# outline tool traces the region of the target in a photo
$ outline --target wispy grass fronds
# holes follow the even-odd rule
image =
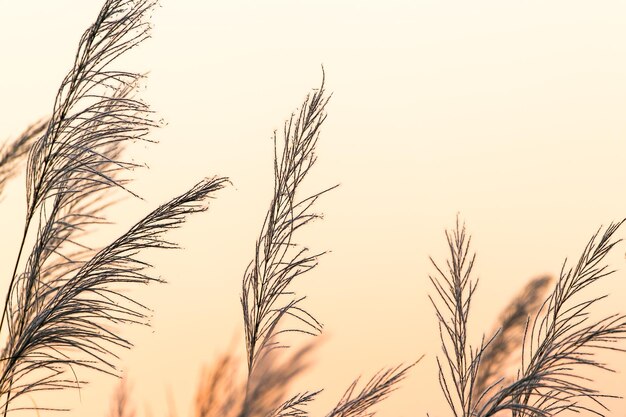
[[[226,180],[222,178],[203,180],[183,194],[160,206],[135,225],[127,232],[86,261],[76,273],[66,279],[50,283],[37,292],[32,306],[37,306],[21,332],[14,334],[4,352],[0,389],[6,394],[5,405],[28,392],[76,387],[81,383],[75,378],[68,378],[68,373],[74,376],[78,367],[88,368],[111,374],[115,372],[115,366],[112,360],[116,355],[114,351],[116,347],[128,348],[132,344],[113,329],[121,324],[146,322],[145,308],[118,290],[120,284],[143,284],[161,280],[150,275],[148,269],[150,265],[138,257],[141,252],[155,248],[169,249],[178,247],[164,238],[165,232],[180,227],[188,215],[207,210],[206,200],[216,191],[222,188]]]
[[[287,392],[294,380],[306,370],[310,364],[310,355],[317,345],[317,342],[311,342],[296,350],[285,358],[281,358],[277,351],[264,355],[258,366],[253,378],[248,384],[239,374],[239,360],[231,353],[227,353],[221,356],[209,370],[204,373],[196,398],[195,411],[195,417],[235,417],[239,416],[254,417],[267,417],[271,412],[279,407],[287,397]]]
[[[82,254],[87,247],[72,239],[90,224],[103,222],[97,215],[102,206],[99,200],[108,189],[123,186],[124,182],[115,177],[118,172],[136,165],[117,160],[125,142],[144,139],[153,123],[146,105],[129,97],[140,75],[109,69],[109,64],[119,56],[148,37],[148,24],[144,18],[154,5],[153,1],[108,0],[104,5],[96,21],[81,38],[73,67],[63,81],[57,94],[51,118],[42,137],[34,144],[29,156],[27,172],[27,207],[24,231],[10,284],[0,325],[0,331],[4,330],[5,319],[8,315],[9,340],[22,331],[28,319],[32,316],[33,298],[42,285],[41,272],[47,269],[47,262],[53,254],[65,259],[67,267],[72,263],[72,253]],[[35,243],[25,263],[23,258],[26,241],[31,234]],[[23,264],[24,272],[18,275],[19,267]]]
[[[597,359],[597,353],[608,350],[625,351],[615,343],[626,338],[626,315],[612,315],[597,319],[593,318],[591,308],[607,296],[591,297],[583,294],[599,281],[613,273],[605,262],[605,257],[619,241],[613,237],[624,221],[610,224],[604,231],[600,230],[592,236],[575,266],[568,266],[567,260],[563,265],[559,279],[554,290],[545,301],[527,328],[525,339],[522,365],[516,380],[501,389],[486,402],[478,415],[491,416],[502,410],[510,410],[513,416],[553,416],[565,411],[603,416],[607,409],[603,403],[610,395],[604,394],[593,388],[591,380],[584,373],[591,369],[610,370],[609,366]]]
[[[542,303],[549,286],[553,280],[548,276],[543,276],[531,280],[510,302],[500,315],[497,321],[497,329],[493,332],[495,336],[483,351],[473,390],[473,397],[479,399],[483,394],[488,395],[487,391],[495,385],[510,383],[515,375],[506,375],[506,369],[521,359],[522,346],[526,327],[531,317],[535,316]]]
[[[307,417],[309,414],[305,407],[312,402],[321,391],[315,391],[313,392],[309,392],[299,393],[283,403],[269,414],[268,417]]]
[[[392,392],[397,388],[398,383],[402,381],[406,376],[408,372],[415,364],[407,366],[399,366],[381,371],[371,378],[360,391],[357,391],[358,379],[353,382],[346,391],[338,403],[327,415],[327,417],[371,417],[375,415],[375,411],[371,409],[384,400]]]
[[[126,180],[118,177],[119,172],[137,166],[119,159],[125,143],[144,139],[153,125],[147,105],[130,97],[141,75],[109,68],[113,61],[148,37],[149,25],[146,18],[155,4],[154,0],[107,0],[95,22],[82,36],[73,66],[59,87],[51,116],[41,137],[33,145],[29,155],[27,170],[27,202],[24,230],[7,293],[0,325],[0,331],[6,332],[6,344],[3,349],[0,388],[6,414],[10,401],[24,393],[42,389],[55,389],[69,385],[71,381],[59,379],[61,372],[59,365],[88,364],[65,357],[64,348],[72,347],[91,356],[108,352],[93,344],[92,337],[110,338],[103,329],[98,329],[98,320],[113,314],[106,320],[113,321],[124,308],[106,301],[78,297],[97,294],[107,300],[106,283],[120,280],[123,275],[106,277],[109,281],[97,282],[92,268],[98,264],[98,258],[87,259],[96,253],[79,240],[91,225],[105,223],[100,211],[108,204],[102,200],[108,190],[125,187]],[[134,252],[122,251],[120,255],[132,259]],[[35,242],[30,252],[25,251],[26,242]],[[167,215],[178,219],[178,208]],[[38,374],[27,382],[21,378]],[[62,327],[48,328],[53,323]],[[124,242],[116,242],[126,250]],[[199,194],[194,188],[190,195]],[[105,256],[101,250],[96,256]],[[105,361],[103,355],[96,360]],[[151,227],[162,227],[157,223]]]
[[[481,356],[485,346],[482,342],[477,349],[473,349],[467,339],[467,331],[470,308],[472,297],[477,287],[478,280],[472,280],[472,271],[475,260],[475,254],[470,253],[471,238],[466,233],[465,225],[461,226],[457,217],[456,227],[454,231],[445,231],[451,259],[446,260],[446,269],[442,268],[431,258],[438,275],[429,277],[438,294],[437,300],[429,296],[434,307],[439,324],[439,328],[443,358],[437,358],[439,382],[447,402],[455,417],[468,417],[473,415],[475,403],[472,393],[476,382]]]
[[[35,145],[29,159],[28,170],[28,191],[27,218],[32,217],[38,207],[62,194],[67,199],[78,198],[86,192],[90,194],[102,190],[102,187],[121,185],[106,171],[102,172],[101,165],[108,167],[111,163],[118,168],[126,168],[134,165],[109,159],[103,151],[129,140],[145,139],[149,129],[154,124],[149,118],[149,111],[146,105],[119,92],[134,87],[141,76],[135,73],[111,69],[110,66],[114,60],[147,38],[149,29],[147,17],[155,3],[155,0],[107,0],[94,24],[82,35],[73,67],[62,82],[55,101],[51,120],[45,134]]]
[[[134,139],[134,134],[130,131],[139,127],[140,121],[135,127],[131,126],[136,115],[128,114],[125,105],[118,106],[119,101],[126,102],[133,86],[124,86],[115,92],[102,109],[106,114],[102,116],[96,115],[104,123],[112,123],[112,126],[102,126],[101,149],[95,141],[92,148],[76,149],[71,157],[73,166],[69,167],[44,206],[39,210],[38,221],[27,218],[20,250],[7,296],[3,319],[8,316],[8,330],[11,338],[23,331],[25,324],[33,315],[39,307],[35,301],[39,292],[56,281],[63,280],[70,274],[77,271],[89,257],[96,252],[81,242],[82,237],[95,225],[103,224],[107,220],[100,214],[111,202],[107,200],[107,191],[114,187],[122,187],[126,181],[117,178],[118,172],[132,166],[118,160],[124,146],[122,139],[127,132],[126,140]],[[17,276],[23,254],[24,245],[29,234],[34,234],[35,243],[25,263],[23,272]],[[96,136],[100,135],[97,128],[92,132],[90,126],[87,131]],[[109,133],[117,137],[120,141],[110,142]],[[142,127],[147,130],[147,124]]]
[[[130,405],[130,397],[129,393],[130,389],[128,383],[126,379],[121,379],[114,396],[111,406],[111,411],[109,415],[111,417],[135,417],[136,413],[135,409]]]
[[[274,193],[259,236],[255,246],[255,255],[244,274],[241,301],[243,309],[248,368],[248,374],[251,375],[260,357],[268,351],[280,345],[275,337],[284,332],[299,332],[315,334],[321,330],[321,324],[301,306],[304,298],[295,296],[289,287],[292,281],[314,268],[321,253],[312,253],[295,243],[294,234],[299,229],[320,216],[310,210],[318,198],[333,187],[303,198],[299,196],[299,187],[316,161],[315,151],[321,127],[326,118],[324,109],[330,98],[326,96],[323,81],[320,88],[307,96],[299,112],[291,117],[285,124],[281,146],[275,132],[274,137]],[[291,327],[278,331],[277,326],[280,320],[289,318],[295,319],[297,323]]]
[[[7,182],[18,173],[20,167],[20,163],[25,160],[27,155],[36,139],[44,132],[48,124],[48,120],[42,120],[31,125],[16,139],[8,143],[0,145],[0,197]]]

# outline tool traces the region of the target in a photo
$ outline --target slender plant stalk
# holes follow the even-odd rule
[[[244,407],[239,417],[249,416],[253,397],[250,383],[261,370],[259,364],[265,356],[281,345],[275,338],[283,332],[296,332],[314,334],[321,331],[321,324],[300,305],[305,297],[296,297],[289,287],[293,280],[314,268],[321,253],[309,255],[307,249],[299,247],[294,243],[293,236],[296,230],[320,216],[309,211],[320,196],[334,188],[329,188],[305,198],[298,199],[298,188],[316,161],[315,151],[320,129],[326,118],[324,110],[329,98],[325,97],[324,79],[322,85],[306,98],[297,116],[293,115],[285,124],[282,147],[280,149],[274,134],[275,153],[274,164],[274,194],[255,249],[255,258],[249,265],[244,276],[241,302],[243,307],[248,361],[248,383]],[[351,417],[372,415],[366,411],[384,399],[404,377],[412,365],[382,371],[370,380],[358,394],[354,392],[357,381],[352,384],[328,417]],[[302,417],[307,415],[306,407],[321,391],[308,391],[295,395],[274,409],[268,416],[281,417]],[[277,331],[279,323],[286,318],[295,318],[296,326]]]
[[[29,157],[27,172],[27,208],[24,230],[10,283],[0,324],[0,331],[4,331],[4,324],[8,313],[21,315],[16,329],[9,328],[10,333],[22,330],[24,319],[31,304],[30,298],[38,284],[36,275],[48,258],[64,243],[72,244],[71,234],[94,219],[93,206],[107,189],[124,185],[114,177],[116,172],[134,167],[134,164],[111,159],[119,154],[121,144],[130,140],[144,139],[153,123],[149,118],[149,111],[146,105],[127,96],[139,78],[138,74],[112,70],[107,67],[119,56],[147,38],[149,26],[143,19],[155,3],[150,1],[108,0],[104,5],[96,21],[82,36],[73,67],[63,81],[58,91],[52,114],[45,133],[34,145]],[[32,270],[28,279],[24,280],[24,299],[18,313],[10,310],[12,298],[18,284],[18,272],[28,236],[34,233],[36,242],[26,268]],[[38,221],[33,221],[39,212]]]
[[[294,234],[298,229],[321,216],[310,211],[318,198],[335,187],[329,188],[304,198],[299,197],[299,187],[316,161],[315,150],[322,125],[326,118],[325,107],[328,102],[323,79],[320,88],[308,95],[297,114],[293,114],[285,124],[281,145],[274,133],[274,193],[259,236],[255,246],[255,256],[244,273],[241,301],[243,310],[248,369],[248,380],[247,397],[251,396],[250,383],[255,377],[255,369],[264,356],[281,345],[276,339],[278,335],[287,332],[314,334],[321,331],[321,324],[301,306],[304,297],[295,297],[289,286],[297,278],[314,268],[321,253],[310,254],[306,248],[298,246],[294,240]],[[279,323],[288,318],[296,319],[293,326],[281,330],[277,329]],[[247,398],[240,416],[248,416],[250,404]]]
[[[443,355],[443,359],[437,357],[439,383],[450,409],[455,417],[469,417],[474,415],[476,403],[473,393],[476,384],[481,357],[486,345],[482,341],[478,348],[473,349],[467,340],[469,315],[472,297],[477,287],[478,281],[471,278],[476,255],[470,253],[471,238],[466,233],[465,225],[460,226],[458,217],[455,230],[451,232],[445,231],[451,258],[446,261],[446,269],[440,268],[432,258],[430,259],[439,275],[429,277],[438,295],[438,300],[429,296],[434,307],[438,321]]]
[[[21,407],[11,405],[23,395],[43,390],[56,390],[80,386],[84,381],[77,376],[78,368],[85,368],[115,375],[115,348],[132,346],[115,328],[120,324],[145,323],[147,309],[120,291],[120,284],[160,282],[148,272],[150,266],[138,256],[147,249],[177,247],[164,238],[164,233],[181,225],[189,214],[205,211],[207,198],[225,185],[225,178],[205,179],[179,196],[160,206],[113,242],[98,251],[83,244],[81,238],[93,228],[106,222],[101,212],[112,202],[107,198],[114,189],[127,190],[128,181],[120,175],[138,166],[120,159],[127,142],[148,140],[148,131],[156,125],[146,104],[132,97],[140,75],[110,68],[115,59],[136,46],[149,36],[148,16],[155,4],[155,0],[107,0],[94,23],[81,38],[73,66],[59,88],[51,118],[46,125],[27,132],[8,155],[7,161],[16,160],[39,128],[43,134],[30,148],[27,170],[27,206],[24,230],[7,293],[0,328],[6,339],[0,363],[0,395],[4,415]],[[33,241],[33,247],[27,252],[26,243]]]
[[[58,91],[51,118],[42,137],[35,142],[30,152],[27,170],[27,208],[23,234],[10,281],[0,322],[0,332],[8,331],[7,344],[3,350],[2,395],[6,396],[4,411],[5,416],[11,399],[13,379],[10,354],[15,348],[15,343],[24,336],[25,328],[42,306],[40,292],[56,280],[45,281],[43,271],[50,272],[58,263],[54,258],[64,258],[68,265],[77,264],[87,248],[73,239],[88,225],[103,222],[97,215],[99,211],[98,203],[106,189],[123,186],[124,181],[116,180],[116,172],[135,166],[113,159],[121,153],[121,143],[144,138],[154,124],[148,117],[149,111],[143,103],[129,98],[128,94],[139,78],[137,74],[112,70],[107,67],[117,57],[138,44],[148,36],[149,25],[143,19],[155,3],[150,1],[109,0],[105,3],[96,21],[81,38],[73,67],[63,81]],[[35,243],[27,259],[22,262],[28,236],[33,236]],[[70,273],[77,270],[69,266]],[[21,265],[25,270],[18,274]]]

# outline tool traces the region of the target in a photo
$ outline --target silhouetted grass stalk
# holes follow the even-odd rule
[[[445,271],[433,263],[440,276],[430,278],[440,298],[436,301],[432,299],[439,322],[442,342],[443,360],[438,359],[440,386],[454,416],[489,417],[506,410],[514,416],[550,417],[566,411],[603,416],[607,409],[603,400],[615,397],[593,389],[591,380],[585,376],[585,371],[591,369],[612,370],[609,366],[595,359],[598,352],[609,350],[625,352],[624,346],[616,343],[626,338],[626,315],[619,314],[593,319],[591,307],[607,296],[585,297],[584,291],[613,273],[603,260],[619,241],[613,237],[624,221],[611,224],[603,232],[599,231],[592,237],[575,266],[569,267],[564,262],[560,276],[553,291],[542,303],[538,303],[538,296],[546,287],[547,279],[532,281],[521,296],[514,300],[508,309],[499,331],[492,339],[472,350],[467,341],[467,326],[471,299],[478,284],[470,278],[475,256],[469,254],[470,239],[457,221],[456,229],[451,233],[446,233],[451,254]],[[517,349],[521,349],[521,364],[517,376],[511,379],[497,368],[506,369],[503,362]]]
[[[120,324],[145,323],[145,307],[119,291],[119,284],[159,282],[148,271],[150,265],[138,257],[145,249],[177,247],[163,237],[165,232],[180,226],[189,214],[205,211],[207,198],[225,185],[225,178],[204,179],[177,197],[157,208],[112,243],[99,250],[87,246],[80,240],[84,234],[106,221],[101,212],[111,203],[106,198],[113,189],[127,190],[128,180],[119,175],[138,166],[120,159],[126,143],[146,139],[150,129],[156,126],[147,105],[132,97],[140,75],[110,68],[115,59],[148,38],[149,25],[146,20],[156,2],[151,0],[107,0],[94,23],[81,38],[73,66],[59,88],[50,120],[29,130],[3,154],[3,168],[18,160],[32,142],[27,169],[27,202],[24,230],[6,296],[0,328],[5,339],[0,370],[0,393],[4,415],[21,407],[9,407],[18,397],[43,390],[57,390],[81,386],[82,380],[78,376],[78,368],[88,368],[115,375],[115,348],[132,346],[114,328]],[[25,244],[31,241],[35,242],[29,251]],[[31,139],[42,134],[35,143]]]

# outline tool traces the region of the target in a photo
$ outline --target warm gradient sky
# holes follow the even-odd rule
[[[187,249],[153,258],[167,286],[133,290],[155,310],[152,329],[124,329],[137,347],[121,354],[122,367],[130,373],[138,406],[148,404],[155,417],[164,416],[169,391],[182,417],[188,416],[201,367],[237,339],[243,347],[239,298],[241,277],[249,258],[271,194],[272,133],[321,79],[320,64],[326,68],[327,86],[334,94],[321,138],[318,163],[308,183],[310,191],[340,182],[341,186],[318,205],[326,216],[298,239],[314,249],[332,251],[297,289],[308,296],[308,306],[325,325],[326,341],[318,353],[318,364],[294,389],[326,389],[312,408],[316,417],[324,414],[356,375],[370,375],[379,368],[427,355],[398,392],[381,409],[381,416],[445,415],[444,399],[438,392],[435,362],[438,346],[436,325],[428,297],[429,254],[441,260],[445,249],[444,231],[460,211],[474,237],[480,283],[473,310],[473,341],[492,327],[492,319],[527,279],[543,273],[557,274],[564,257],[576,257],[596,227],[626,215],[625,172],[626,140],[626,2],[559,1],[289,0],[250,1],[164,0],[154,15],[153,38],[123,60],[127,69],[151,72],[141,95],[169,125],[152,135],[162,143],[140,148],[134,155],[152,169],[138,172],[135,188],[147,201],[126,200],[109,215],[123,228],[147,210],[207,175],[229,175],[234,185],[221,192],[208,213],[198,216],[173,237]],[[49,114],[58,85],[71,64],[80,35],[98,14],[101,0],[0,0],[0,140],[15,136],[30,122]],[[22,177],[10,186],[2,203],[0,273],[8,280],[17,248],[7,243],[17,240],[23,217],[24,194]],[[105,416],[115,381],[96,376],[92,385],[68,396],[74,416]],[[606,311],[625,310],[626,274],[622,270],[602,287],[613,294]],[[625,374],[605,379],[615,393],[624,395]],[[624,269],[623,245],[611,259],[613,267]],[[615,409],[626,413],[626,401],[612,403]],[[626,373],[625,358],[614,365]]]

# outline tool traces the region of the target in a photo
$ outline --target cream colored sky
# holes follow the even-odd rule
[[[474,304],[473,340],[491,328],[492,319],[528,278],[544,273],[557,273],[565,256],[575,258],[597,227],[626,215],[624,156],[626,152],[626,60],[624,52],[626,4],[618,1],[379,1],[164,1],[154,16],[153,38],[125,60],[129,69],[151,72],[142,95],[169,124],[152,135],[162,143],[140,148],[134,156],[152,168],[138,173],[135,187],[147,202],[126,201],[110,214],[122,227],[204,175],[228,175],[235,185],[221,192],[208,213],[194,218],[186,229],[173,235],[186,249],[153,258],[168,286],[134,291],[155,309],[152,329],[124,329],[138,346],[121,354],[122,367],[130,372],[138,405],[150,404],[155,417],[162,416],[169,390],[182,416],[188,416],[201,366],[242,336],[238,289],[271,193],[271,134],[321,79],[320,64],[326,68],[327,88],[334,92],[319,148],[319,161],[308,183],[311,190],[338,183],[342,185],[320,203],[326,218],[301,235],[300,241],[317,250],[333,250],[297,289],[308,296],[309,307],[325,325],[326,341],[318,355],[318,365],[295,388],[326,388],[312,411],[322,416],[355,376],[371,374],[382,367],[428,355],[381,410],[380,416],[445,415],[444,400],[437,388],[435,356],[438,352],[435,321],[428,299],[429,254],[441,260],[445,250],[444,228],[452,226],[457,212],[467,221],[478,255],[476,270],[482,281]],[[80,35],[96,16],[102,1],[54,0],[0,1],[0,139],[7,139],[50,111],[56,89],[70,65]],[[2,204],[0,271],[7,278],[17,249],[5,244],[20,232],[23,198],[23,177],[10,187]],[[68,396],[75,416],[104,416],[115,381],[95,376],[93,385]],[[624,309],[624,271],[602,287],[613,294],[606,309]],[[615,268],[624,268],[623,245],[611,259]],[[623,374],[605,380],[614,387],[626,381]],[[626,413],[626,402],[614,402],[616,409]]]

